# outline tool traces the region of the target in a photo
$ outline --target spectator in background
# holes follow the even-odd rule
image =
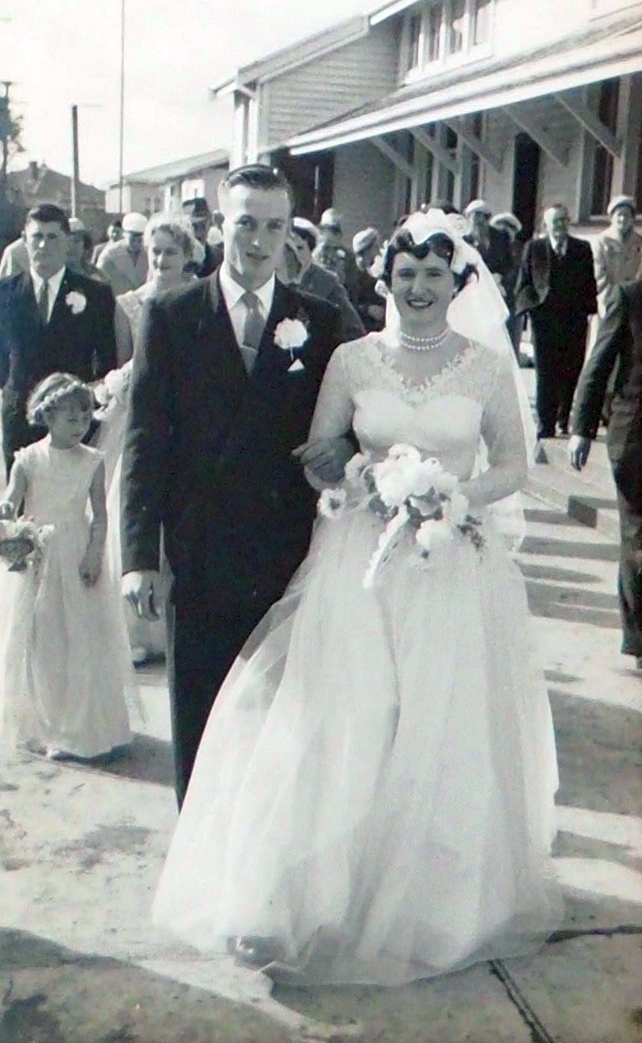
[[[71,217],[69,221],[70,231],[68,251],[68,264],[71,269],[90,278],[96,279],[108,285],[108,280],[91,260],[93,249],[93,243],[91,235],[82,221],[76,217]]]
[[[352,303],[356,304],[358,297],[358,280],[356,262],[353,252],[342,243],[342,216],[333,208],[329,208],[323,212],[318,228],[319,242],[314,252],[314,259],[317,264],[334,273],[345,288]]]
[[[142,214],[135,212],[126,213],[122,222],[123,237],[121,241],[107,245],[98,259],[97,267],[104,273],[110,284],[115,297],[141,286],[146,281],[148,271],[147,256],[143,246],[143,236],[147,223],[147,218]]]
[[[183,214],[190,220],[194,237],[203,246],[204,254],[202,261],[195,259],[191,262],[189,270],[193,272],[198,278],[204,278],[213,273],[222,261],[222,249],[218,250],[211,246],[208,240],[208,235],[212,225],[212,214],[206,199],[202,197],[196,197],[190,200],[185,201],[182,205]]]
[[[479,251],[488,268],[495,278],[504,296],[507,297],[506,278],[513,269],[513,261],[510,238],[507,232],[495,228],[491,226],[492,208],[482,199],[475,199],[469,203],[464,212],[464,216],[468,218],[471,224],[472,232],[466,238]]]
[[[377,281],[383,271],[383,264],[380,257],[380,238],[378,230],[373,227],[369,227],[355,234],[352,244],[357,266],[358,282],[358,296],[356,308],[367,332],[378,331],[383,328],[385,317],[385,305],[381,297],[375,289]],[[381,262],[381,274],[373,268],[379,258]]]
[[[543,216],[546,235],[532,240],[526,246],[516,285],[516,314],[530,314],[536,373],[536,407],[538,416],[536,462],[548,463],[541,439],[556,437],[556,421],[562,434],[568,433],[569,417],[574,394],[586,353],[588,316],[597,311],[597,295],[591,247],[587,242],[568,234],[570,219],[566,206],[558,202],[546,209]]]
[[[95,246],[91,260],[94,265],[96,265],[101,254],[106,247],[121,240],[123,235],[121,218],[117,218],[108,225],[107,232],[107,239]]]
[[[515,288],[524,249],[524,242],[519,238],[522,231],[522,225],[518,218],[510,212],[502,212],[493,216],[490,221],[490,229],[496,229],[508,236],[512,261],[511,269],[504,275],[503,282],[506,302],[510,313],[507,325],[518,363],[520,358],[520,346],[524,325],[524,317],[515,315]]]
[[[29,260],[29,256],[23,232],[20,237],[5,248],[0,265],[0,279],[24,272],[28,272],[30,264]]]
[[[343,332],[342,340],[347,341],[354,340],[364,335],[366,330],[358,313],[349,298],[345,288],[334,273],[322,267],[312,259],[319,240],[318,232],[314,224],[305,218],[295,217],[292,221],[292,229],[291,242],[300,263],[300,272],[297,279],[299,288],[303,291],[326,300],[340,309]]]
[[[642,238],[634,229],[636,210],[635,201],[631,196],[619,195],[609,201],[607,213],[610,218],[610,226],[593,241],[595,273],[598,295],[598,306],[600,314],[604,313],[605,302],[609,292],[614,287],[641,277],[642,255]]]

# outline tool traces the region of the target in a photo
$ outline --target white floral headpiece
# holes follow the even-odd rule
[[[425,243],[428,239],[436,234],[443,234],[453,242],[453,256],[450,266],[451,270],[458,274],[464,271],[466,265],[478,265],[481,259],[477,250],[462,237],[470,231],[470,225],[466,218],[458,214],[446,214],[442,209],[432,208],[425,212],[421,211],[416,212],[408,217],[399,230],[407,232],[411,237],[416,246]]]
[[[84,383],[80,379],[74,380],[63,386],[56,388],[50,392],[40,401],[29,408],[27,418],[30,423],[38,422],[36,417],[43,416],[48,411],[57,406],[64,400],[69,397],[73,397],[79,390],[88,393],[91,397],[91,389]]]

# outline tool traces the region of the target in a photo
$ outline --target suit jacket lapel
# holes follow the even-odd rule
[[[203,281],[203,304],[197,327],[197,339],[210,343],[235,384],[246,389],[248,384],[248,378],[219,282],[217,273],[215,273]]]

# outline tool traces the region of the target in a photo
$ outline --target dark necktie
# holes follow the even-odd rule
[[[241,299],[246,308],[246,316],[243,333],[243,341],[241,349],[246,369],[249,373],[252,369],[257,356],[265,325],[260,310],[260,302],[258,297],[255,293],[248,291],[243,294]]]
[[[49,305],[48,284],[47,280],[43,280],[38,296],[37,304],[40,317],[43,325],[47,325],[49,317]]]

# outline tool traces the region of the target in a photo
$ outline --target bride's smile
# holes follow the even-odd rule
[[[408,253],[400,253],[395,257],[391,275],[391,290],[400,315],[402,328],[406,326],[416,330],[418,326],[427,331],[438,331],[445,325],[447,312],[455,290],[455,280],[447,260],[431,250],[424,259],[419,259]]]

